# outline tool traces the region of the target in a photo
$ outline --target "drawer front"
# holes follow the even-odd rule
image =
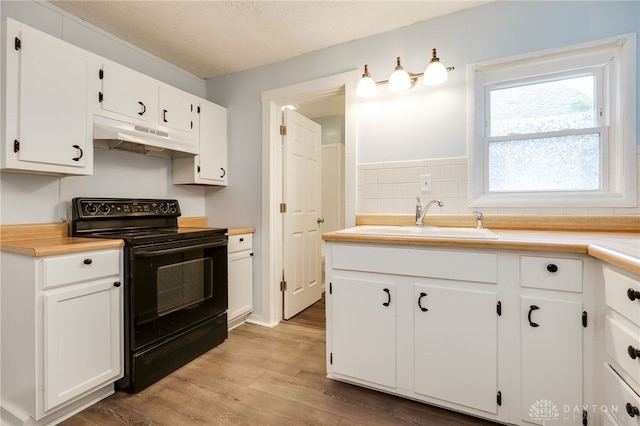
[[[523,287],[546,289],[566,291],[582,293],[582,260],[546,257],[526,256],[521,256],[520,261],[521,285]]]
[[[640,380],[640,327],[635,327],[631,329],[624,326],[613,318],[607,317],[605,339],[605,346],[607,354],[613,358],[619,366],[625,370],[631,377]],[[640,387],[640,382],[634,385]]]
[[[605,281],[605,299],[608,306],[621,314],[635,324],[640,326],[640,296],[640,281],[629,276],[624,275],[604,266],[603,272]]]
[[[240,235],[234,235],[228,237],[228,252],[231,253],[238,251],[247,250],[252,250],[252,240],[253,234],[242,234]]]
[[[640,410],[640,398],[615,372],[611,367],[605,364],[605,404],[608,410],[617,423],[621,425],[640,426],[640,415],[635,415],[636,410]],[[633,413],[633,418],[629,413]]]
[[[43,266],[44,288],[47,289],[72,284],[83,281],[92,280],[120,274],[121,264],[121,249],[116,250],[90,251],[77,254],[45,257],[43,260]]]

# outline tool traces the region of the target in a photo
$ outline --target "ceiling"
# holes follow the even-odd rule
[[[175,1],[153,0],[126,1],[82,0],[49,0],[56,6],[138,47],[203,79],[214,78],[274,63],[324,48],[395,29],[485,3],[487,0],[404,1],[400,0],[372,1],[311,1],[179,0]]]

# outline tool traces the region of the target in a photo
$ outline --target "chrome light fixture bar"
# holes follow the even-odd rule
[[[449,71],[453,71],[455,67],[445,67],[437,56],[436,48],[432,48],[432,57],[429,64],[423,73],[415,74],[411,74],[404,70],[401,64],[401,58],[397,56],[396,63],[396,67],[388,80],[376,81],[372,78],[367,65],[364,66],[364,72],[361,79],[358,83],[356,89],[357,95],[363,97],[371,97],[375,95],[376,91],[376,86],[386,84],[388,84],[390,92],[402,92],[408,90],[416,84],[419,77],[423,77],[423,83],[428,86],[434,86],[442,83],[447,80]]]

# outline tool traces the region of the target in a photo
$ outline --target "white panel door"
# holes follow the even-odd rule
[[[321,215],[320,207],[321,201],[321,126],[294,111],[286,110],[284,115],[288,133],[284,138],[283,192],[287,209],[284,215],[283,262],[285,279],[287,286],[284,292],[284,318],[288,319],[319,300],[322,294],[321,261],[321,232],[319,222]]]
[[[334,373],[392,388],[396,388],[396,307],[398,303],[396,285],[392,278],[377,276],[375,280],[364,278],[349,278],[333,276],[327,300],[331,305],[331,365]]]
[[[497,295],[493,292],[454,288],[451,281],[441,281],[431,280],[435,285],[415,285],[414,292],[415,391],[424,395],[492,413],[497,413],[497,324],[498,316],[496,311]]]
[[[87,131],[88,77],[88,61],[85,55],[48,36],[24,28],[21,33],[19,92],[19,126],[17,138],[21,144],[18,153],[20,161],[34,162],[79,167],[86,165],[84,152],[88,149],[89,140]]]

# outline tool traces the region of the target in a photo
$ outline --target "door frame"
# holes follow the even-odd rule
[[[262,92],[262,213],[262,259],[261,268],[263,280],[257,289],[257,308],[247,322],[273,327],[281,321],[283,313],[280,285],[283,268],[282,250],[283,244],[283,218],[278,208],[283,198],[282,190],[283,168],[281,143],[282,139],[279,130],[282,120],[281,106],[291,104],[299,104],[332,96],[344,92],[345,112],[345,227],[355,226],[356,188],[356,175],[355,158],[356,140],[355,87],[360,76],[358,70],[343,73]]]

